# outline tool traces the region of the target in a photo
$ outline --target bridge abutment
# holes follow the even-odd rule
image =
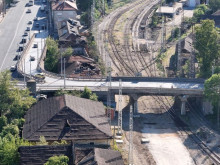
[[[181,101],[181,115],[186,115],[186,106],[187,98],[190,96],[185,95],[183,96],[179,96],[179,97]]]

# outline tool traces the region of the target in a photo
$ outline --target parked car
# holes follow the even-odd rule
[[[26,39],[24,37],[21,41],[21,45],[22,44],[26,43]]]
[[[38,17],[36,17],[32,20],[37,21],[38,21]]]
[[[26,31],[30,31],[30,27],[28,27],[27,26]]]
[[[14,72],[15,70],[16,72],[16,67],[17,66],[13,65],[10,67],[10,71]]]
[[[19,60],[20,59],[20,55],[16,55],[15,58],[15,60]]]
[[[38,48],[38,44],[34,44],[33,47],[34,48]]]
[[[23,51],[24,47],[23,49],[23,46],[19,46],[18,50],[19,52]]]
[[[28,36],[28,33],[25,31],[23,35],[24,36]]]
[[[32,21],[29,21],[28,24],[31,25],[32,23]]]
[[[38,28],[39,27],[39,23],[36,23],[35,26],[36,27]]]
[[[30,61],[35,61],[35,57],[31,56],[30,59]]]
[[[31,9],[29,9],[25,12],[27,13],[31,13]]]

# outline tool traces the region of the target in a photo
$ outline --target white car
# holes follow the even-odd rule
[[[16,67],[17,66],[13,65],[10,67],[10,71],[14,72],[15,70],[16,72]]]

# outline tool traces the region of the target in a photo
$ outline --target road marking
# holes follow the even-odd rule
[[[21,18],[20,19],[17,25],[15,33],[12,41],[10,45],[4,58],[2,64],[0,68],[1,71],[3,66],[3,65],[9,52],[9,51],[11,48],[14,41],[15,40],[18,29],[19,26],[21,21],[24,16],[25,12],[25,9],[24,11]]]

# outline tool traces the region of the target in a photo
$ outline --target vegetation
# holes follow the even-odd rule
[[[220,74],[213,74],[210,78],[205,81],[204,88],[205,86],[204,93],[206,98],[211,102],[214,107],[217,107],[218,103],[220,99]]]
[[[54,40],[50,37],[49,38],[48,37],[46,41],[47,49],[47,50],[45,62],[45,69],[49,71],[56,72],[57,70],[57,65],[59,57],[58,58],[59,54],[58,42]]]
[[[220,0],[209,0],[209,5],[212,11],[215,12],[220,9]]]
[[[61,155],[59,156],[54,156],[49,158],[49,160],[43,165],[68,165],[69,159],[67,156]]]
[[[202,16],[206,14],[209,10],[209,8],[204,4],[200,4],[202,5],[197,6],[195,10],[194,9],[193,18],[194,23],[195,22],[199,22]]]
[[[196,56],[200,64],[200,72],[199,76],[203,78],[207,78],[210,77],[211,73],[211,66],[214,60],[218,58],[220,55],[220,46],[218,42],[219,42],[219,35],[216,28],[215,29],[214,21],[212,20],[204,20],[201,25],[200,27],[196,27],[195,40],[194,46],[197,51],[198,51]]]
[[[20,129],[23,125],[24,121],[23,117],[25,113],[36,100],[32,97],[28,95],[31,93],[27,89],[23,90],[19,89],[14,86],[15,84],[16,83],[11,81],[11,76],[9,71],[5,71],[5,72],[0,73],[0,133],[0,155],[1,165],[14,165],[18,164],[19,156],[18,151],[17,151],[19,146],[24,145],[30,145],[29,143],[23,140],[19,137]]]
[[[18,148],[21,146],[27,146],[32,145],[28,142],[23,140],[17,136],[7,135],[9,136],[1,137],[0,138],[0,160],[1,160],[0,164],[3,165],[18,165],[19,163],[19,157]]]
[[[81,17],[81,21],[88,25],[91,25],[91,11],[92,1],[90,0],[76,0],[77,5],[80,10],[84,12],[82,13]],[[103,7],[104,3],[103,5],[103,0],[95,0],[94,17],[95,20],[99,19],[102,14],[104,13]],[[107,0],[105,0],[105,11],[109,10],[108,9],[108,5]]]
[[[82,91],[81,96],[82,98],[86,98],[92,100],[97,101],[98,99],[97,95],[95,93],[91,93],[93,92],[87,87],[85,87],[83,93]]]
[[[63,52],[62,56],[65,57],[71,57],[69,56],[73,55],[73,49],[70,47],[69,47]]]
[[[92,92],[87,86],[86,88],[85,86],[84,91],[70,91],[62,90],[62,89],[58,91],[56,91],[55,96],[60,96],[66,94],[67,94],[83,98],[85,98],[96,101],[98,100],[98,96],[94,93],[92,93]]]
[[[155,11],[151,19],[151,23],[149,24],[150,28],[154,28],[157,27],[157,26],[160,22],[161,21],[157,14],[156,13]]]

